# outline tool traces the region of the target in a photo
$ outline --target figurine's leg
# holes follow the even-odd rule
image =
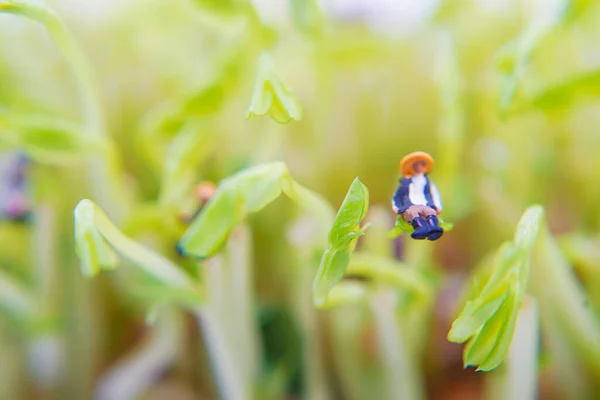
[[[443,228],[440,227],[439,222],[437,216],[437,212],[433,209],[429,207],[424,207],[423,212],[426,223],[430,232],[427,239],[433,241],[438,239],[442,236],[444,232]]]
[[[410,235],[414,239],[421,240],[425,239],[429,236],[430,232],[428,227],[424,220],[420,217],[421,211],[421,206],[410,206],[403,215],[404,219],[413,226],[414,232]]]

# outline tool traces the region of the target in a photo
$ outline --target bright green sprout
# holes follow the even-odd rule
[[[566,294],[560,304],[553,305],[540,302],[543,315],[545,307],[550,307],[555,312],[566,307],[570,307],[569,313],[578,317],[572,319],[572,323],[581,327],[572,331],[583,333],[573,343],[578,344],[583,342],[590,343],[599,336],[598,326],[594,318],[582,308],[582,295],[570,274],[570,268],[561,261],[561,255],[556,243],[552,240],[545,221],[544,211],[541,206],[532,206],[525,212],[518,225],[514,241],[504,243],[497,252],[489,277],[482,282],[475,281],[472,293],[464,308],[453,324],[448,336],[448,340],[459,343],[469,341],[464,351],[464,367],[476,366],[478,371],[491,371],[500,365],[507,355],[513,336],[518,315],[528,284],[528,278],[531,272],[531,259],[536,258],[536,266],[534,270],[538,280],[546,277],[563,276],[560,280],[550,279],[545,283],[535,283],[543,289],[537,289],[536,294],[541,295],[553,285],[552,291]],[[591,354],[600,350],[596,345],[586,347]]]
[[[325,306],[330,291],[342,278],[350,262],[350,257],[356,245],[357,239],[365,233],[359,225],[367,213],[369,203],[368,190],[357,177],[352,184],[336,216],[329,234],[329,245],[322,257],[317,273],[313,282],[313,302],[318,307]]]
[[[259,61],[259,66],[258,77],[256,81],[251,101],[246,118],[248,119],[256,115],[268,115],[274,120],[279,123],[285,124],[293,120],[300,120],[302,116],[302,111],[299,103],[293,96],[291,91],[284,82],[280,79],[275,70],[275,63],[273,59],[270,55],[265,53],[260,56]]]
[[[280,161],[253,167],[238,173],[222,181],[213,197],[194,221],[184,235],[179,244],[179,249],[183,254],[199,258],[206,258],[215,255],[224,245],[233,229],[244,221],[248,214],[258,212],[280,196],[282,192],[295,202],[315,215],[320,225],[324,228],[333,218],[333,212],[330,206],[323,198],[294,181],[286,165]]]
[[[123,234],[117,227],[113,225],[103,211],[90,200],[84,199],[79,202],[75,209],[75,238],[77,254],[82,263],[82,271],[87,276],[94,276],[102,269],[111,269],[117,266],[118,261],[115,251],[146,273],[165,285],[184,287],[192,284],[191,279],[178,267],[165,258],[140,245]]]

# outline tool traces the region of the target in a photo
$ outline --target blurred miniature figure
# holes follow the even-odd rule
[[[0,167],[0,173],[2,176],[0,180],[0,213],[3,219],[18,222],[28,222],[31,216],[31,203],[27,185],[26,174],[30,161],[27,156],[21,153],[10,152],[1,156]]]
[[[434,165],[434,160],[429,154],[420,151],[408,154],[400,161],[400,170],[403,176],[392,200],[392,206],[395,213],[401,215],[404,220],[415,228],[410,237],[420,240],[426,239],[431,240],[437,240],[443,235],[444,231],[440,225],[437,216],[442,210],[442,206],[440,194],[435,184],[429,181],[427,175],[432,169]]]
[[[192,214],[183,213],[180,215],[180,219],[184,224],[189,224],[197,217],[204,207],[211,199],[214,195],[216,193],[217,187],[215,183],[210,181],[203,181],[194,187],[193,197],[195,204],[195,210]],[[186,257],[180,243],[176,244],[176,251],[180,257]]]
[[[195,186],[194,191],[194,198],[196,205],[195,211],[190,215],[182,215],[181,220],[188,224],[197,217],[202,209],[214,195],[217,188],[214,182],[208,181],[204,181]]]

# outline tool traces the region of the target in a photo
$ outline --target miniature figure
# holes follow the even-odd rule
[[[441,198],[437,187],[428,179],[427,175],[432,169],[434,165],[434,160],[428,153],[418,151],[408,154],[400,161],[400,170],[403,176],[392,200],[392,206],[395,213],[401,215],[404,220],[415,228],[410,237],[420,240],[427,239],[433,241],[439,239],[445,231],[440,226],[437,216],[442,210]]]
[[[203,208],[214,195],[217,188],[214,182],[208,181],[204,181],[195,186],[194,191],[195,209],[193,213],[189,214],[182,214],[180,217],[183,223],[189,224],[197,217]]]

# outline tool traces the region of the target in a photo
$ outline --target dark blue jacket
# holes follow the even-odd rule
[[[415,205],[410,201],[409,193],[409,189],[412,179],[410,178],[402,178],[400,181],[400,185],[397,189],[393,197],[392,202],[394,206],[398,209],[397,213],[400,214],[404,213],[411,205]],[[429,180],[425,174],[426,182],[424,189],[424,194],[427,201],[427,206],[431,207],[435,209],[435,207],[431,192],[431,186]]]

